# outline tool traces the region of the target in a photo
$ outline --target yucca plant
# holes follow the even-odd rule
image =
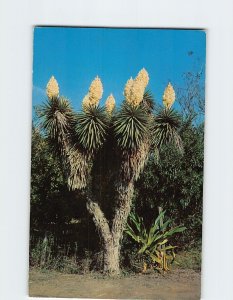
[[[171,221],[172,220],[168,219],[164,222],[165,211],[161,211],[149,229],[146,229],[145,227],[143,218],[134,213],[130,213],[128,222],[126,228],[125,232],[137,243],[138,249],[138,254],[142,261],[143,268],[143,272],[147,271],[148,261],[151,268],[152,267],[160,271],[169,271],[169,265],[175,258],[175,254],[174,249],[177,247],[170,244],[170,238],[175,234],[183,232],[186,228],[182,226],[171,227]]]
[[[179,126],[179,116],[171,110],[171,106],[174,101],[174,94],[170,86],[163,99],[164,107],[158,115],[154,115],[154,102],[151,93],[145,90],[149,80],[149,76],[146,70],[142,69],[135,78],[127,81],[124,92],[125,97],[120,108],[115,108],[115,100],[112,94],[108,97],[104,109],[99,104],[103,92],[103,88],[100,78],[96,77],[91,84],[88,92],[83,100],[83,107],[81,112],[75,113],[68,100],[63,97],[59,96],[59,85],[53,76],[47,86],[47,101],[38,110],[45,134],[55,154],[60,157],[67,175],[67,182],[70,189],[81,189],[86,193],[87,209],[91,215],[101,238],[104,255],[104,271],[113,274],[118,274],[120,270],[119,261],[121,241],[129,213],[131,209],[134,190],[134,184],[142,172],[150,154],[158,151],[163,144],[173,142],[181,149],[181,141],[178,134]],[[115,190],[111,205],[113,209],[110,220],[106,218],[100,198],[93,190],[95,179],[92,172],[96,162],[100,156],[102,160],[102,164],[111,169],[101,173],[108,181],[110,172],[115,174]],[[102,194],[101,181],[98,186]],[[108,164],[105,162],[111,160]]]

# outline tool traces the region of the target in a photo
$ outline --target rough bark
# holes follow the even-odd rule
[[[103,269],[105,273],[112,275],[116,275],[120,274],[120,265],[119,261],[120,255],[120,244],[115,243],[113,236],[112,237],[108,242],[107,244],[104,244],[104,259],[103,263],[104,263]]]
[[[119,244],[122,237],[126,222],[131,209],[133,193],[134,191],[134,186],[133,181],[129,181],[128,183],[124,183],[120,184],[117,190],[118,194],[118,204],[115,209],[115,212],[112,227],[112,232],[114,241],[117,245],[118,242]]]
[[[119,259],[120,253],[119,242],[117,245],[114,241],[113,236],[111,231],[107,220],[99,205],[95,202],[90,199],[88,199],[87,204],[87,209],[92,216],[93,216],[93,220],[98,231],[100,235],[103,245],[103,255],[104,253],[103,262],[103,271],[111,275],[116,275],[120,273]]]
[[[98,203],[95,202],[88,198],[87,205],[88,212],[93,216],[93,220],[98,231],[101,237],[103,244],[103,250],[104,254],[103,261],[103,269],[105,273],[112,275],[116,275],[120,273],[120,261],[119,263],[120,255],[120,249],[121,241],[129,213],[130,213],[132,203],[133,191],[134,189],[133,182],[130,182],[119,185],[118,190],[118,204],[115,210],[115,213],[113,221],[112,228],[110,229],[108,222]]]
[[[87,209],[92,216],[93,216],[93,220],[97,229],[100,233],[103,239],[106,243],[112,238],[108,222],[103,213],[99,205],[95,202],[90,199],[88,199],[87,202]]]

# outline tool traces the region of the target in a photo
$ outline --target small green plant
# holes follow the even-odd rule
[[[34,247],[30,252],[30,264],[36,267],[44,268],[45,266],[49,265],[51,261],[51,257],[52,249],[54,242],[54,238],[51,236],[47,237],[46,235],[43,239],[39,239],[37,243]]]
[[[174,234],[183,232],[186,228],[183,226],[177,226],[171,229],[171,219],[169,219],[164,222],[165,211],[161,211],[156,219],[149,229],[147,230],[144,224],[143,218],[132,212],[129,216],[129,220],[125,231],[133,240],[137,242],[138,246],[138,254],[141,259],[143,266],[143,272],[147,271],[148,267],[155,269],[159,271],[169,271],[169,265],[175,258],[175,254],[174,250],[176,246],[171,245],[169,241]]]
[[[43,238],[39,238],[37,242],[30,250],[30,266],[44,271],[49,270],[53,270],[67,273],[72,274],[81,272],[82,263],[77,260],[77,255],[68,255],[69,250],[69,246],[65,249],[55,249],[55,239],[52,234],[48,234]]]
[[[200,271],[201,269],[201,247],[196,247],[194,248],[189,248],[184,251],[179,252],[176,257],[176,263],[179,268],[184,269],[191,269],[196,271]]]

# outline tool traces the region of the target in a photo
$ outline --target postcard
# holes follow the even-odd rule
[[[36,297],[63,297],[105,299],[185,299],[189,300],[200,299],[202,230],[204,143],[206,35],[204,30],[181,29],[82,27],[35,27],[33,51],[33,90],[31,178],[30,241],[29,257],[30,261],[29,295]]]

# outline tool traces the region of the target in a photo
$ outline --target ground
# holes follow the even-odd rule
[[[42,272],[38,270],[33,270],[30,272],[29,285],[29,292],[30,296],[47,297],[66,297],[83,298],[106,299],[144,299],[167,300],[195,300],[200,299],[200,272],[196,272],[192,270],[175,269],[164,275],[158,274],[142,274],[120,277],[122,278],[104,278],[96,274],[89,275],[65,274],[54,272]]]

